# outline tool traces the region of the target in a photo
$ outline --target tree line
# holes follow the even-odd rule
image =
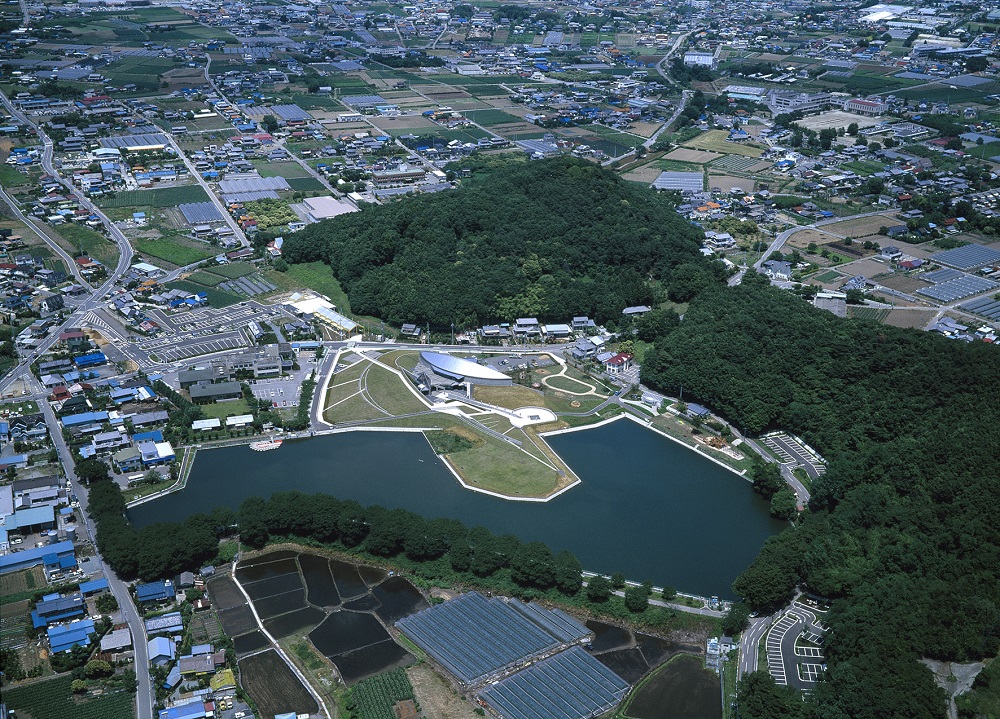
[[[788,712],[768,716],[907,718],[944,716],[945,703],[921,657],[963,661],[995,656],[1000,648],[1000,545],[996,533],[995,505],[1000,495],[996,459],[1000,454],[1000,404],[995,397],[1000,381],[1000,355],[991,345],[953,342],[929,333],[896,328],[862,320],[843,321],[771,286],[751,272],[739,287],[706,289],[692,302],[680,324],[657,339],[644,358],[643,380],[660,390],[707,404],[750,435],[781,427],[800,435],[828,459],[828,472],[813,483],[810,508],[797,525],[770,539],[732,587],[754,609],[767,613],[784,606],[797,586],[832,599],[825,648],[829,674],[804,704],[794,701]],[[758,491],[779,493],[773,477],[760,476]],[[766,688],[766,678],[750,684]]]
[[[412,322],[467,327],[524,316],[558,319],[585,314],[602,321],[619,316],[625,306],[651,303],[656,297],[651,279],[669,286],[676,274],[684,287],[723,272],[699,256],[700,231],[677,215],[670,200],[634,186],[596,165],[571,158],[554,158],[546,161],[493,163],[452,192],[418,196],[399,203],[369,208],[310,226],[286,239],[283,256],[292,263],[321,260],[328,263],[348,294],[353,312],[378,316],[392,323]]]

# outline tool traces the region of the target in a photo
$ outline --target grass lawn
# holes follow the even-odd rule
[[[605,400],[591,395],[580,397],[553,390],[547,390],[545,393],[545,406],[554,412],[559,413],[578,413],[590,411],[600,405]]]
[[[510,496],[543,496],[552,492],[557,486],[559,479],[557,471],[526,454],[515,446],[492,438],[485,438],[473,432],[482,443],[476,447],[447,455],[448,460],[467,484]]]
[[[350,314],[350,305],[347,295],[342,289],[338,281],[333,275],[329,266],[322,262],[316,261],[311,263],[293,264],[285,274],[298,282],[303,286],[326,296],[342,313]]]
[[[177,481],[169,479],[151,484],[147,484],[123,491],[123,496],[126,502],[130,502],[135,500],[164,490],[174,485]]]
[[[81,251],[106,266],[111,271],[116,267],[119,256],[117,245],[100,233],[85,226],[67,223],[56,227],[55,231],[65,240],[62,244],[71,254]]]
[[[202,405],[199,406],[207,418],[214,418],[225,419],[226,417],[250,413],[249,407],[246,400],[242,399],[233,400]]]
[[[396,350],[380,356],[379,361],[383,364],[405,371],[412,371],[418,363],[419,359],[416,351]]]
[[[331,424],[353,422],[385,418],[390,416],[381,411],[365,399],[360,393],[343,400],[333,400],[339,403],[324,412],[324,419]],[[352,395],[351,391],[343,391],[347,396]],[[355,384],[350,387],[355,387],[354,391],[357,392]],[[345,390],[347,388],[337,388]]]
[[[555,389],[573,393],[584,393],[594,391],[594,386],[573,378],[564,376],[547,377],[545,383]]]
[[[156,239],[140,239],[134,242],[137,251],[163,260],[174,265],[183,266],[204,260],[215,256],[216,252],[208,245],[202,246],[187,245],[169,239],[160,238]]]
[[[473,395],[474,399],[499,407],[510,409],[515,409],[532,406],[536,407],[544,404],[544,398],[541,393],[528,387],[516,384],[511,386],[497,386],[475,385]]]
[[[395,415],[415,413],[427,410],[428,406],[420,400],[404,385],[404,381],[392,372],[376,364],[371,366],[365,375],[368,394],[375,403],[391,414]]]

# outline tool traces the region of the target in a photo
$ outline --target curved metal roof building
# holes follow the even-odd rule
[[[441,353],[424,351],[420,353],[421,359],[437,374],[459,381],[468,381],[474,384],[490,384],[505,385],[513,383],[511,378],[500,372],[472,361]]]

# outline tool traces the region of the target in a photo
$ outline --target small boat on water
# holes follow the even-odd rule
[[[260,452],[272,450],[279,448],[283,444],[283,439],[270,439],[270,440],[254,442],[249,445],[252,450]]]

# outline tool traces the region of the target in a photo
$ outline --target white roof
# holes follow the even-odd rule
[[[331,196],[319,196],[321,197],[305,198],[304,203],[308,209],[310,215],[317,220],[330,218],[347,213],[356,212],[358,208],[350,204],[337,199]]]
[[[490,368],[469,360],[437,352],[420,352],[421,359],[436,370],[463,377],[488,380],[510,380],[508,376]]]
[[[221,426],[221,422],[219,418],[211,418],[207,419],[197,420],[192,423],[191,428],[194,430],[202,430],[219,428]]]
[[[237,426],[249,424],[253,422],[253,414],[243,414],[245,415],[240,415],[228,417],[226,421],[227,426]]]

